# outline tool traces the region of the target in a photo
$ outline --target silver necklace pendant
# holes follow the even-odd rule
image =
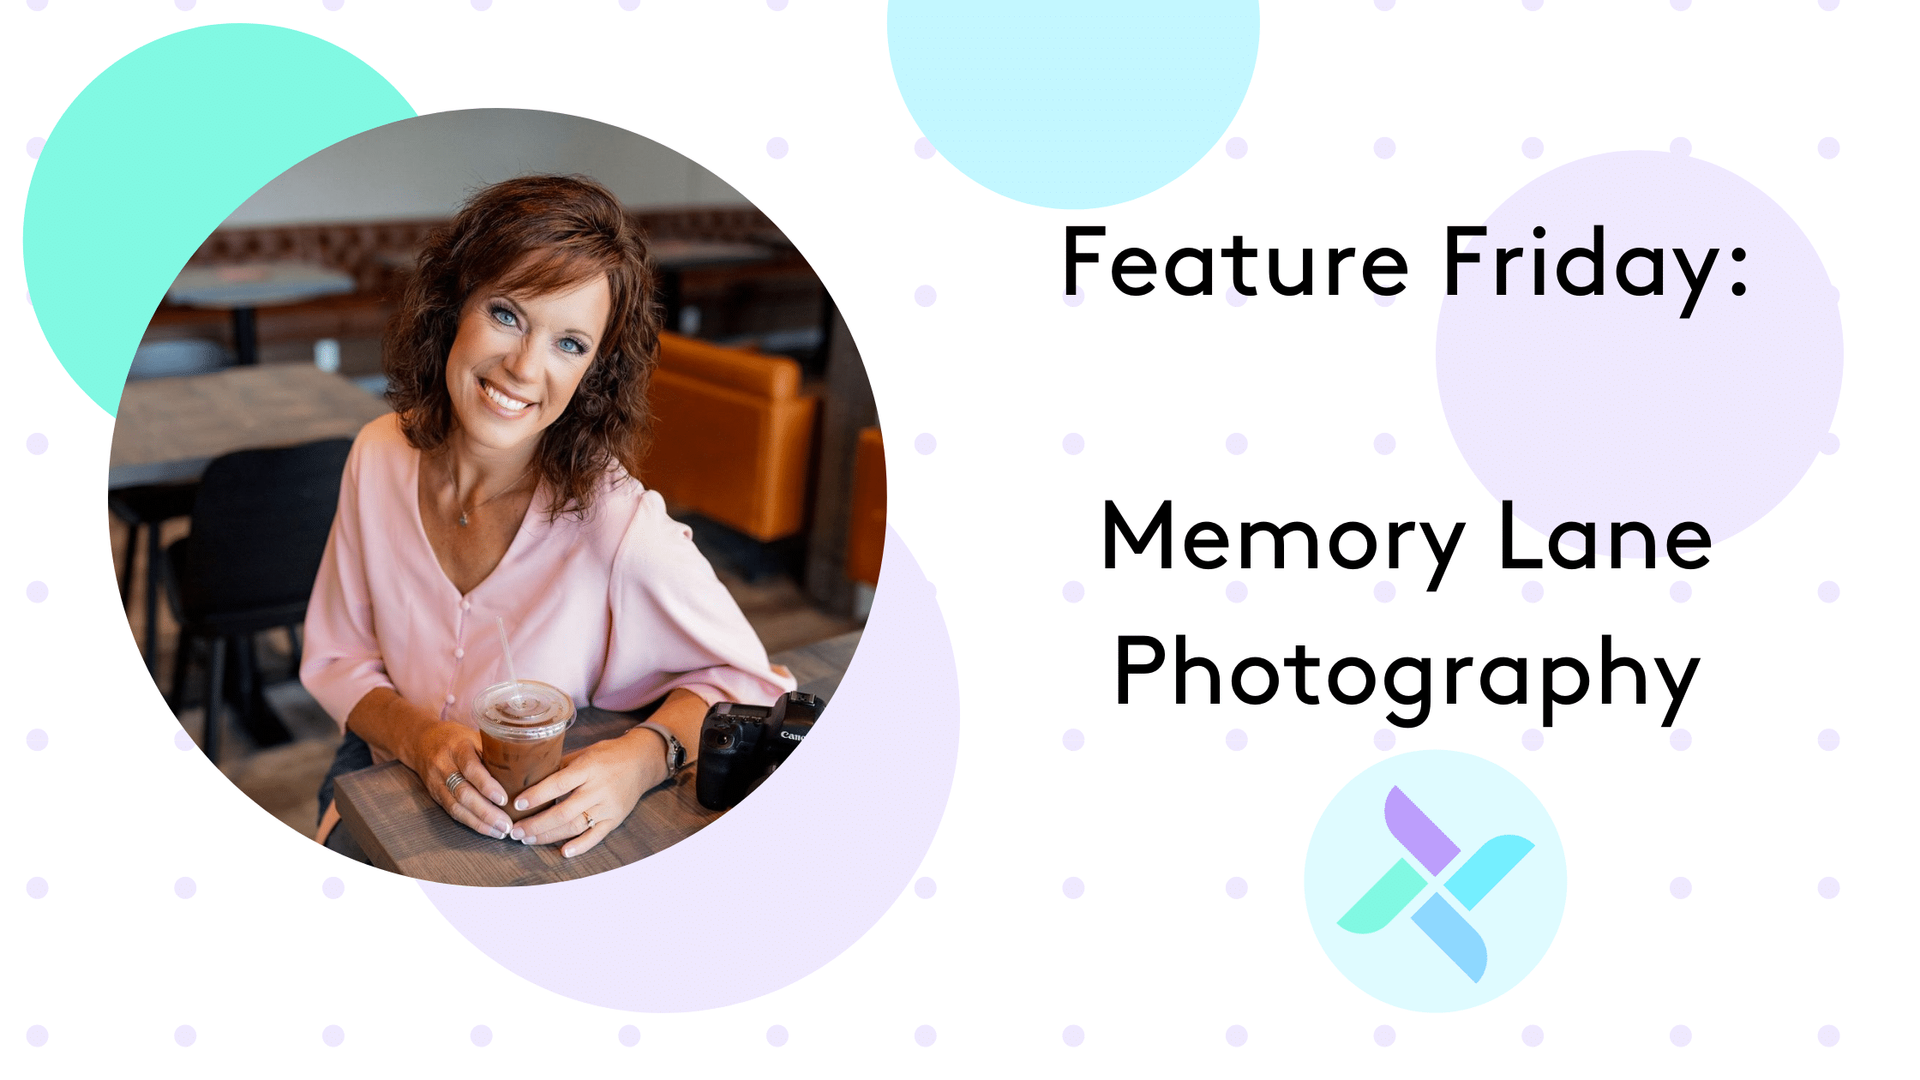
[[[463,511],[458,520],[459,527],[467,527],[469,523],[467,514]]]

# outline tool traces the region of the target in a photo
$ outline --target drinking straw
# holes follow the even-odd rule
[[[509,675],[509,681],[515,686],[513,700],[517,703],[522,696],[519,687],[519,681],[515,672],[512,659],[503,617],[496,615],[496,624],[502,645],[503,656]]]

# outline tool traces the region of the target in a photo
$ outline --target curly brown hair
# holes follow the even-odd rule
[[[465,304],[482,288],[524,298],[558,292],[605,274],[611,297],[608,324],[598,352],[563,415],[543,432],[535,461],[542,478],[555,490],[551,515],[586,514],[606,473],[616,465],[637,477],[651,421],[647,400],[662,316],[654,297],[654,269],[639,231],[607,188],[581,176],[527,176],[490,185],[470,197],[450,224],[427,237],[398,309],[388,323],[382,349],[389,401],[411,446],[428,453],[444,447],[456,423],[446,382],[446,365]]]

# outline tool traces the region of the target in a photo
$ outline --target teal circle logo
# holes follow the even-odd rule
[[[1566,900],[1566,863],[1559,836],[1543,805],[1519,779],[1488,760],[1452,751],[1426,751],[1397,756],[1366,770],[1340,791],[1323,814],[1310,841],[1304,877],[1309,919],[1330,960],[1356,986],[1389,1005],[1424,1012],[1450,1012],[1485,1004],[1516,986],[1542,960],[1559,927]]]

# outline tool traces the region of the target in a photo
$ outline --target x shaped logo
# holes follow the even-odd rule
[[[1337,926],[1356,934],[1371,934],[1388,926],[1450,864],[1462,850],[1395,785],[1387,795],[1384,812],[1387,829],[1425,869],[1425,875],[1401,858],[1338,920]],[[1488,963],[1485,940],[1437,890],[1412,915],[1413,922],[1474,982],[1480,982]],[[1501,835],[1485,842],[1444,884],[1443,888],[1469,912],[1535,847],[1532,842],[1516,835]]]

